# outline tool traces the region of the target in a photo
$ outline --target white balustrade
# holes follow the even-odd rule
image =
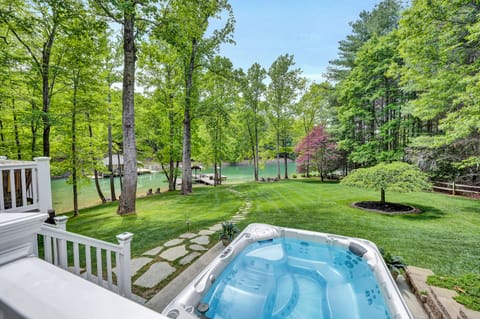
[[[68,218],[64,216],[55,217],[56,225],[44,224],[31,241],[29,236],[35,254],[48,262],[70,271],[130,299],[131,295],[130,245],[133,234],[129,233],[124,233],[117,236],[118,244],[114,244],[66,231],[66,223]],[[0,156],[0,213],[13,213],[38,212],[46,214],[52,210],[52,201],[50,177],[50,159],[46,157],[34,158],[34,161],[21,161],[9,160],[4,156]],[[116,284],[115,284],[113,272],[116,276]]]
[[[70,271],[112,291],[116,292],[125,297],[130,298],[131,294],[130,244],[133,236],[131,233],[124,233],[116,236],[119,243],[118,245],[77,234],[66,231],[66,225],[67,217],[63,216],[55,217],[56,225],[44,224],[38,233],[40,241],[40,246],[43,247],[43,258],[48,262]],[[115,286],[113,278],[113,271],[115,273],[117,281]],[[37,246],[36,254],[40,257],[39,250]],[[113,267],[112,259],[115,263],[115,267]],[[96,263],[95,272],[93,269]]]
[[[0,156],[0,213],[7,212],[25,212],[38,211],[42,213],[47,213],[52,207],[50,176],[50,159],[47,157],[39,157],[34,159],[34,161],[21,161],[7,160],[5,156]]]

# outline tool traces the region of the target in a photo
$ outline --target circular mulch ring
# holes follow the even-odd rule
[[[353,207],[374,212],[378,213],[394,215],[395,214],[413,214],[420,213],[420,210],[412,206],[405,205],[396,203],[384,202],[384,203],[377,201],[363,201],[361,202],[356,202],[352,204]]]

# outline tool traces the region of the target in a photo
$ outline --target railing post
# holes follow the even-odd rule
[[[40,212],[47,214],[48,210],[52,209],[51,181],[50,178],[50,158],[46,157],[37,157],[33,159],[37,165],[37,185],[33,185],[38,193],[39,207]]]
[[[131,241],[134,234],[126,232],[116,236],[120,246],[121,250],[119,254],[119,263],[117,266],[118,271],[117,276],[118,286],[119,290],[119,294],[127,298],[131,298],[131,269],[130,265],[131,253]]]
[[[61,268],[66,269],[68,268],[68,262],[67,245],[67,241],[63,239],[57,238],[57,248],[58,264]],[[66,231],[66,225],[68,218],[67,216],[55,216],[54,219],[58,229],[65,231]]]
[[[66,231],[66,224],[68,220],[68,217],[63,215],[59,216],[55,216],[54,219],[55,223],[57,227],[56,228],[61,230]]]

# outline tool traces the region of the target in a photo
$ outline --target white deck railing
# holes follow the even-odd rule
[[[55,217],[57,226],[44,224],[38,234],[38,246],[34,248],[38,256],[49,262],[83,277],[97,284],[128,298],[131,298],[131,290],[130,247],[133,234],[129,233],[124,233],[116,236],[119,243],[118,245],[84,236],[66,231],[66,225],[67,217],[63,216]],[[116,276],[116,285],[113,276],[114,272]]]
[[[23,161],[7,160],[5,156],[0,156],[0,213],[7,212],[19,212],[38,211],[46,214],[52,207],[49,158],[45,157],[39,157],[34,159],[34,161]]]

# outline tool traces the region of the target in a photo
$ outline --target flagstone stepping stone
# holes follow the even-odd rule
[[[211,235],[216,232],[213,231],[211,230],[201,230],[199,233],[199,235]]]
[[[197,257],[201,255],[201,253],[197,252],[193,252],[191,253],[180,260],[179,263],[180,265],[184,265],[188,264],[194,260]]]
[[[209,245],[207,244],[211,241],[210,240],[208,236],[201,236],[196,238],[195,238],[191,240],[191,242],[196,244],[203,245]]]
[[[213,226],[208,229],[212,231],[217,231],[222,230],[222,226],[221,224],[217,224]]]
[[[245,219],[245,217],[243,216],[235,216],[231,219],[234,221],[240,221]]]
[[[205,251],[208,249],[200,245],[195,244],[190,246],[189,245],[189,249],[196,251]]]
[[[199,235],[196,234],[194,233],[185,233],[179,236],[181,238],[188,239],[193,238]]]
[[[147,272],[146,272],[135,281],[134,284],[135,285],[148,288],[151,288],[155,286],[170,275],[175,272],[176,269],[170,265],[166,262],[157,262],[150,267]]]
[[[131,276],[133,276],[142,268],[153,260],[152,258],[144,257],[141,257],[137,258],[131,259],[130,268],[131,266]],[[115,274],[116,272],[116,267],[115,266],[112,270]]]
[[[164,248],[163,246],[159,246],[143,253],[143,255],[154,256],[158,255]]]
[[[188,254],[188,252],[185,245],[180,245],[182,246],[178,246],[170,248],[164,251],[159,256],[169,261],[173,261]]]
[[[178,239],[173,239],[165,243],[164,244],[165,247],[168,247],[175,246],[183,242],[183,239],[177,238]]]

